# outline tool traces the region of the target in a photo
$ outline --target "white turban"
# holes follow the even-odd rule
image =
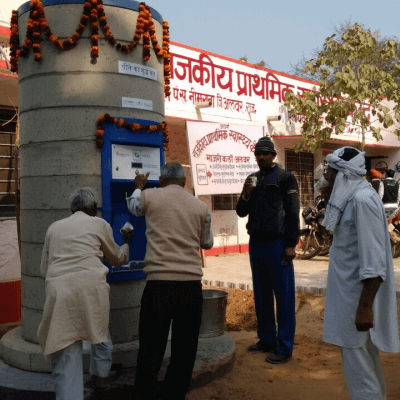
[[[336,227],[340,220],[344,210],[348,202],[358,190],[359,190],[369,186],[368,182],[362,178],[367,172],[365,168],[365,152],[361,152],[354,148],[348,146],[337,149],[326,157],[326,160],[331,167],[338,170],[330,199],[328,203],[324,219],[322,223],[329,231],[334,232]],[[359,153],[347,161],[342,158],[347,150],[345,149],[350,149]]]

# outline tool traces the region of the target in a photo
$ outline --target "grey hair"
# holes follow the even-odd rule
[[[70,197],[70,202],[72,214],[77,211],[90,210],[93,206],[97,205],[97,193],[93,188],[89,187],[82,187],[84,188],[79,188],[74,191]]]
[[[172,162],[165,164],[161,171],[160,179],[161,178],[167,180],[173,181],[178,180],[183,180],[185,177],[185,171],[183,167],[180,163],[175,162]]]

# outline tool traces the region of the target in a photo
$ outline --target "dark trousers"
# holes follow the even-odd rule
[[[139,349],[134,389],[135,399],[145,399],[153,400],[159,371],[162,363],[167,343],[170,326],[172,320],[171,345],[171,356],[165,379],[162,386],[162,399],[183,400],[191,382],[191,378],[196,356],[199,332],[201,322],[203,295],[201,281],[148,281],[142,295],[139,328]]]
[[[287,262],[283,261],[285,249],[284,239],[279,239],[275,241],[264,243],[255,241],[251,239],[249,249],[253,281],[256,314],[258,322],[258,337],[262,340],[276,346],[276,349],[280,354],[291,355],[293,347],[296,321],[295,320],[295,290],[293,261]],[[276,319],[275,321],[274,302],[274,296],[276,301]],[[276,321],[278,326],[278,332],[276,332]]]

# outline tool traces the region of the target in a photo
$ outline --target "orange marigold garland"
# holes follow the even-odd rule
[[[18,61],[20,50],[19,36],[18,25],[18,15],[17,11],[12,11],[11,23],[10,30],[10,68],[12,72],[18,72]]]
[[[98,148],[101,148],[103,144],[104,127],[104,123],[106,122],[117,125],[118,127],[125,128],[132,131],[151,132],[162,130],[163,132],[164,150],[169,151],[168,145],[169,141],[168,135],[169,131],[168,127],[166,122],[164,121],[157,125],[143,125],[136,123],[130,123],[121,118],[119,119],[113,117],[108,114],[103,114],[102,116],[97,118],[96,140]]]
[[[88,23],[90,21],[91,35],[91,57],[96,59],[99,55],[99,26],[103,32],[106,40],[113,46],[126,55],[135,48],[139,42],[141,37],[143,37],[143,60],[147,62],[150,58],[150,41],[153,46],[156,56],[164,58],[164,89],[165,97],[170,96],[170,64],[169,41],[169,29],[167,20],[163,24],[163,39],[161,48],[155,34],[155,28],[150,8],[143,2],[139,4],[139,13],[136,25],[135,33],[132,42],[126,45],[117,44],[108,23],[104,10],[103,0],[86,0],[80,22],[74,34],[70,37],[63,41],[59,40],[52,32],[45,17],[42,0],[31,0],[30,5],[30,13],[27,25],[27,30],[24,42],[22,46],[19,45],[18,23],[18,15],[16,10],[12,12],[10,35],[10,51],[11,55],[10,66],[12,72],[18,72],[18,60],[19,56],[27,56],[29,52],[29,47],[32,47],[35,61],[39,61],[42,59],[41,50],[41,33],[43,32],[55,46],[63,50],[68,50],[72,48],[76,45]]]
[[[162,55],[164,59],[164,89],[165,97],[169,97],[171,93],[170,88],[170,60],[169,41],[170,43],[169,28],[168,21],[164,21],[163,24],[163,42]]]

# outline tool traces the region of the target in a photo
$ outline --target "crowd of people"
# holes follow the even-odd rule
[[[326,210],[323,224],[333,235],[327,282],[323,340],[340,347],[345,379],[352,400],[386,400],[385,384],[378,351],[399,352],[395,283],[386,214],[392,217],[399,204],[399,187],[389,169],[385,181],[372,170],[370,183],[363,178],[366,174],[364,153],[352,147],[342,147],[327,156],[324,173]],[[184,400],[189,387],[197,350],[202,310],[202,265],[198,250],[212,248],[211,213],[204,204],[184,189],[186,182],[184,168],[178,163],[167,163],[161,171],[159,188],[145,189],[149,174],[135,176],[135,189],[127,201],[128,210],[135,216],[145,216],[147,244],[145,260],[146,285],[142,297],[139,324],[139,349],[133,395],[133,399]],[[71,196],[71,216],[52,224],[47,231],[40,270],[46,281],[46,301],[38,335],[45,357],[50,357],[57,400],[83,400],[82,340],[91,343],[90,371],[96,391],[103,389],[112,363],[112,342],[108,331],[109,313],[109,286],[106,281],[108,269],[103,263],[103,254],[112,265],[121,265],[129,261],[129,244],[132,239],[132,233],[123,233],[125,243],[120,247],[114,242],[111,225],[96,216],[97,206],[96,193],[90,188],[81,188]],[[299,201],[298,186],[295,176],[275,163],[276,151],[273,143],[268,137],[261,137],[255,145],[255,157],[260,170],[246,178],[236,209],[239,218],[248,216],[249,252],[254,288],[255,309],[258,322],[258,342],[247,347],[250,352],[268,353],[265,361],[274,365],[289,362],[292,356],[296,326],[294,268],[293,261],[299,234]],[[158,384],[157,379],[165,351],[171,326],[171,357],[164,382]]]

